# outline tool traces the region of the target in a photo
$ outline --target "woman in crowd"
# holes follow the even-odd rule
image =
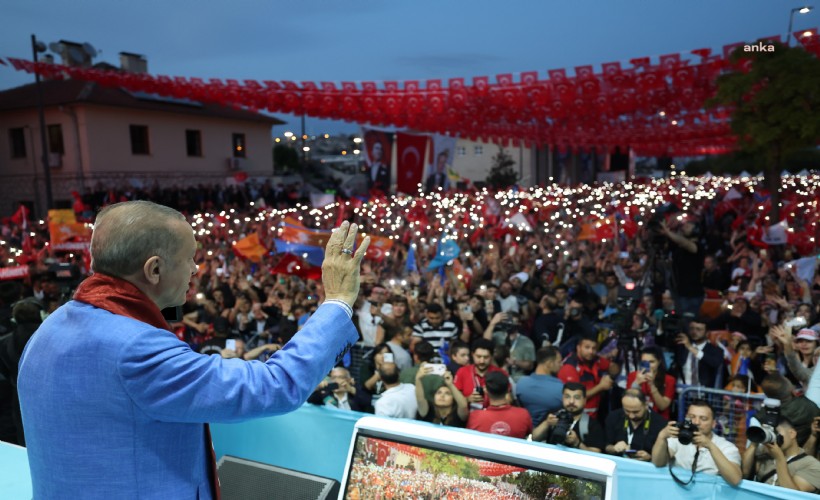
[[[378,324],[376,328],[376,344],[385,341],[385,327],[393,327],[399,329],[404,326],[408,326],[412,327],[415,323],[409,306],[408,301],[405,297],[399,295],[395,295],[390,298],[391,310],[389,314],[382,314],[380,310],[374,308],[373,312],[382,318],[383,323]]]
[[[671,419],[671,407],[675,394],[675,378],[667,373],[664,357],[661,350],[656,347],[646,347],[641,352],[641,367],[637,370],[629,373],[627,377],[627,388],[638,388],[646,395],[649,406],[667,420]]]
[[[363,358],[359,378],[365,393],[370,396],[370,405],[371,407],[384,391],[384,385],[380,377],[379,370],[385,362],[385,355],[388,355],[388,361],[392,358],[393,354],[388,344],[382,343],[374,347],[372,351]]]
[[[448,370],[444,370],[442,375],[433,374],[434,366],[427,363],[423,363],[417,373],[415,379],[416,398],[418,406],[418,419],[437,424],[458,427],[466,427],[469,410],[467,401],[461,392],[453,384],[453,376]],[[436,385],[440,384],[433,393],[431,405],[426,396],[422,380],[424,376],[437,377],[438,381]]]

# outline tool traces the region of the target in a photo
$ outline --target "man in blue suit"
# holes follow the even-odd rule
[[[160,310],[183,304],[195,271],[196,242],[190,225],[179,212],[146,201],[115,204],[101,211],[96,220],[91,245],[93,275],[82,283],[72,300],[49,316],[26,347],[20,364],[19,393],[35,499],[78,498],[211,499],[219,495],[207,422],[235,422],[289,412],[299,407],[357,337],[351,307],[359,291],[359,268],[370,238],[352,253],[358,227],[345,223],[329,238],[322,270],[326,301],[287,345],[264,363],[196,354],[170,332]]]

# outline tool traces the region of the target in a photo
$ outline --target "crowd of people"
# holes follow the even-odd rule
[[[172,324],[178,337],[199,352],[249,360],[266,360],[283,348],[325,298],[321,280],[272,271],[283,257],[271,242],[285,224],[308,230],[328,230],[343,220],[355,221],[367,234],[391,237],[390,250],[364,262],[353,319],[361,337],[357,348],[331,371],[310,399],[313,403],[392,417],[411,418],[617,455],[665,466],[670,461],[683,468],[719,474],[733,485],[745,477],[805,491],[820,491],[820,463],[816,459],[820,417],[810,381],[820,352],[820,276],[816,270],[816,201],[820,180],[811,176],[785,180],[780,213],[788,228],[782,238],[770,215],[771,200],[755,179],[678,179],[575,187],[554,186],[498,192],[435,192],[419,197],[399,196],[344,200],[325,207],[301,206],[294,187],[255,185],[174,190],[112,190],[79,197],[74,209],[79,217],[92,215],[100,206],[125,199],[148,199],[173,206],[185,213],[197,237],[196,273],[180,320]],[[11,395],[21,350],[42,319],[68,298],[75,284],[48,271],[58,261],[76,266],[81,277],[89,273],[81,252],[57,252],[48,247],[47,223],[34,220],[25,224],[3,219],[0,261],[15,266],[26,235],[30,232],[30,279],[0,282],[0,364]],[[746,447],[746,419],[724,418],[728,405],[758,406],[763,395],[780,401],[779,443]],[[233,250],[237,240],[255,233],[272,251],[255,263]],[[703,396],[678,408],[680,390],[700,386]],[[695,426],[693,444],[683,445],[677,440],[685,419]],[[10,423],[4,427],[3,439],[24,444],[23,430]],[[442,262],[441,256],[454,241],[458,251]]]

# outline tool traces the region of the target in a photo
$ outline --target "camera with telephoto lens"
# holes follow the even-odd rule
[[[760,424],[754,426],[750,426],[747,431],[747,438],[751,441],[758,444],[764,444],[775,443],[782,447],[784,437],[775,430],[780,414],[780,401],[772,398],[765,398],[763,404],[763,406],[756,416]]]
[[[686,419],[682,422],[677,424],[678,429],[679,427],[678,439],[681,445],[688,445],[692,443],[694,437],[694,433],[698,431],[698,427],[688,419]]]
[[[574,418],[572,414],[565,409],[561,409],[555,414],[558,419],[558,422],[553,429],[548,441],[551,444],[558,444],[563,445],[570,430],[574,422]]]

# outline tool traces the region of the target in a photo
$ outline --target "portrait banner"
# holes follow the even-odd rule
[[[364,142],[364,147],[367,181],[368,190],[377,190],[383,193],[389,193],[392,181],[392,151],[393,133],[380,130],[372,129],[362,128],[362,135]]]

